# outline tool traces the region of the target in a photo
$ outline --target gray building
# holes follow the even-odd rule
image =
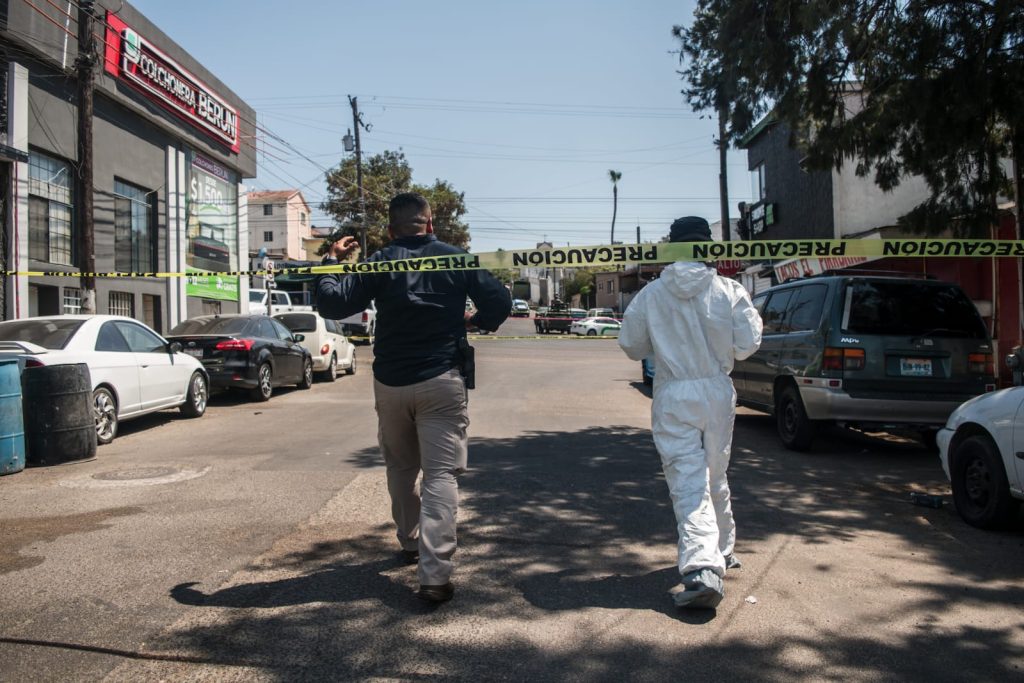
[[[254,111],[209,71],[127,3],[117,0],[95,2],[98,56],[94,110],[94,180],[95,262],[99,272],[162,273],[196,270],[230,272],[248,266],[246,198],[241,182],[256,175]],[[0,247],[3,271],[66,273],[72,276],[6,276],[2,302],[4,319],[79,311],[80,217],[76,215],[77,167],[76,3],[27,3],[20,0],[0,0],[0,177],[4,239]],[[131,315],[164,332],[184,318],[211,312],[236,312],[247,299],[248,279],[227,275],[199,275],[188,277],[122,277],[97,279],[97,312]]]

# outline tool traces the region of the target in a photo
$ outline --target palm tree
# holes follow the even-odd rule
[[[611,239],[610,243],[614,245],[614,233],[617,210],[617,182],[621,179],[622,173],[614,170],[609,170],[609,177],[613,184],[613,214],[611,228]]]

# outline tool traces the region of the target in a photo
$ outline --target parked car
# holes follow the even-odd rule
[[[371,301],[370,306],[361,313],[358,313],[338,321],[344,334],[348,337],[356,337],[368,344],[372,344],[374,340],[376,321],[376,310],[375,303]]]
[[[267,296],[271,299],[272,314],[294,311],[313,311],[312,306],[294,304],[288,292],[280,290],[250,289],[249,294],[249,305],[248,312],[256,314],[267,314]]]
[[[521,299],[513,299],[512,304],[511,317],[529,317],[530,315],[529,303]]]
[[[908,277],[828,275],[797,280],[771,288],[753,299],[764,320],[763,344],[752,357],[736,363],[732,376],[740,404],[774,414],[781,443],[793,450],[809,450],[818,426],[827,421],[864,429],[911,430],[929,443],[956,407],[969,398],[994,390],[993,345],[975,306],[956,284]]]
[[[315,313],[297,312],[279,314],[273,317],[283,324],[294,334],[301,333],[304,338],[300,343],[312,356],[313,370],[329,383],[334,381],[339,370],[348,375],[353,375],[356,371],[355,349],[341,331],[340,325],[335,321],[325,319]]]
[[[570,332],[575,335],[594,336],[610,336],[617,337],[621,327],[621,322],[613,318],[603,317],[588,317],[581,320],[573,321],[570,328]]]
[[[248,390],[253,400],[266,401],[271,397],[274,387],[296,383],[301,390],[310,388],[313,381],[313,365],[311,353],[301,345],[305,335],[294,334],[280,322],[264,315],[248,314],[199,316],[182,322],[173,328],[167,338],[181,344],[184,352],[199,360],[206,369],[213,387]]]
[[[0,322],[0,354],[24,356],[26,367],[84,363],[88,366],[93,387],[93,407],[99,444],[108,444],[116,437],[120,422],[159,410],[177,407],[185,417],[199,417],[204,414],[209,396],[209,376],[200,362],[181,351],[180,345],[162,337],[141,322],[126,317],[107,315],[63,315]]]
[[[1014,519],[1024,495],[1024,386],[1015,386],[971,399],[953,411],[937,438],[940,460],[951,483],[954,504],[959,514],[968,524],[983,528],[995,528]],[[1024,351],[1017,349],[1011,359],[1011,367],[1018,369],[1024,364]]]
[[[615,317],[615,311],[610,308],[591,308],[586,311],[586,317]]]

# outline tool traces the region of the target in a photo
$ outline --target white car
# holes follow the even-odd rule
[[[1024,498],[1024,387],[1016,386],[976,397],[965,402],[950,415],[946,425],[937,435],[941,463],[951,482],[954,504],[961,517],[969,524],[983,528],[998,527],[1012,520]]]
[[[575,335],[594,336],[610,336],[617,337],[621,326],[621,322],[613,318],[603,317],[589,317],[578,321],[574,321],[570,327],[570,332]]]
[[[370,306],[360,313],[355,314],[339,321],[338,320],[339,328],[345,335],[356,337],[364,341],[368,344],[372,344],[375,336],[376,318],[376,311],[375,302],[371,301]]]
[[[26,367],[85,363],[89,368],[93,390],[93,406],[99,444],[110,443],[116,436],[120,421],[163,409],[178,407],[187,418],[204,415],[209,395],[208,375],[199,360],[180,352],[180,345],[169,342],[145,325],[131,318],[108,315],[63,315],[0,322],[0,353],[15,354],[26,359]]]
[[[301,333],[304,338],[300,343],[312,354],[313,370],[321,375],[326,381],[333,382],[339,371],[344,371],[348,376],[356,373],[355,349],[343,333],[340,322],[325,319],[316,313],[296,312],[278,314],[273,317],[294,333]]]

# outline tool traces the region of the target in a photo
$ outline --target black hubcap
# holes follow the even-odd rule
[[[985,462],[979,458],[973,458],[968,464],[965,471],[965,490],[971,503],[980,507],[985,507],[989,499],[992,482],[991,473]]]

